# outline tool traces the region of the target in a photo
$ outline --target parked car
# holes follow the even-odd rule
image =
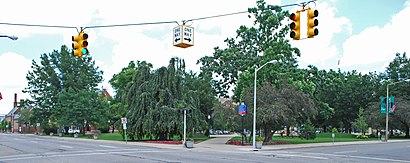
[[[396,129],[394,130],[393,131],[393,135],[397,135],[396,136],[403,134],[402,133],[400,130]]]
[[[80,133],[80,130],[78,128],[74,127],[70,127],[68,131],[69,134],[76,134]]]

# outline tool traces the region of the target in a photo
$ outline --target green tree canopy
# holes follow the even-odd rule
[[[99,103],[91,104],[90,102],[86,102],[83,106],[79,106],[79,102],[85,102],[85,98],[91,98],[90,101],[96,100],[97,96],[92,94],[96,94],[96,87],[102,80],[102,71],[99,71],[95,63],[90,56],[80,57],[74,57],[66,46],[62,46],[60,51],[55,50],[51,53],[41,55],[39,64],[33,59],[31,69],[27,74],[28,86],[24,91],[30,94],[31,98],[30,103],[34,106],[33,113],[35,123],[39,122],[43,128],[52,127],[52,125],[71,125],[69,124],[79,125],[79,121],[84,121],[86,116],[93,117],[92,115],[88,115],[76,116],[80,114],[76,112],[73,116],[73,110],[86,107],[100,114],[100,110],[105,109],[103,105],[94,105]],[[88,122],[94,122],[90,118]],[[87,95],[86,97],[82,97],[81,95]],[[52,122],[50,125],[48,121]]]

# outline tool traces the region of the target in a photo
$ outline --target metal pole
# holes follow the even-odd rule
[[[125,139],[127,145],[127,138],[126,129],[124,129]],[[125,125],[127,124],[122,124]]]
[[[186,140],[186,109],[184,109],[184,132],[183,143],[185,146]]]
[[[386,143],[388,140],[388,123],[389,119],[388,121],[389,115],[388,116],[389,108],[389,104],[388,106],[389,102],[389,84],[387,84],[387,88],[386,99],[386,124],[385,139]]]
[[[210,138],[210,115],[208,115],[208,138]]]
[[[244,117],[242,116],[241,120],[242,118],[242,146],[244,143],[244,134],[245,136],[244,127]]]
[[[256,134],[255,136],[256,132],[256,89],[257,73],[258,69],[255,69],[254,78],[254,101],[253,114],[254,112],[253,119],[253,128],[252,132],[253,136],[252,145],[253,143],[253,148],[256,149],[256,143],[255,138],[256,140]]]

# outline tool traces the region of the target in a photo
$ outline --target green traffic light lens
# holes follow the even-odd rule
[[[83,47],[81,51],[83,55],[89,54],[88,53],[88,49],[84,48]]]

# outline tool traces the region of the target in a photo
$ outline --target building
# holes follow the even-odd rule
[[[11,132],[15,133],[20,131],[25,133],[29,133],[36,132],[31,124],[20,124],[18,121],[21,116],[22,115],[18,113],[23,109],[30,109],[31,111],[32,107],[30,106],[24,106],[23,102],[25,101],[22,99],[21,98],[20,103],[18,106],[17,99],[17,94],[15,93],[14,99],[13,108],[9,113],[5,115],[5,118],[6,122],[10,122],[11,126]]]

